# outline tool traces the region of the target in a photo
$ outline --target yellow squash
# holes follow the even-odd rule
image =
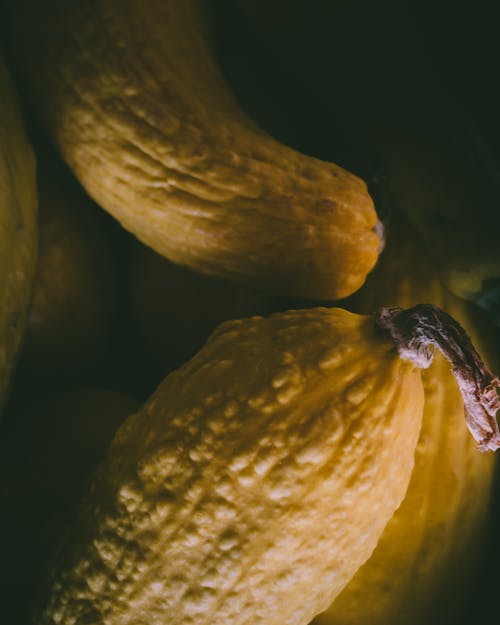
[[[432,367],[422,373],[425,396],[423,423],[415,455],[415,466],[405,498],[386,528],[373,554],[327,611],[314,620],[315,625],[415,625],[423,623],[437,625],[449,622],[463,608],[467,592],[467,585],[479,572],[479,558],[487,524],[494,466],[494,456],[480,453],[470,436],[463,418],[464,410],[463,401],[452,374],[443,357],[438,355]],[[382,302],[407,307],[423,301],[436,303],[459,319],[486,354],[495,343],[495,336],[482,319],[481,326],[468,305],[445,290],[416,237],[398,225],[391,231],[388,246],[377,269],[351,303],[353,309],[365,312],[377,308]]]
[[[468,357],[478,357],[459,329],[436,309],[417,307],[408,311],[385,309],[375,317],[356,315],[340,309],[317,308],[223,323],[193,359],[167,377],[147,403],[121,426],[81,505],[77,524],[61,547],[46,576],[32,620],[36,625],[87,623],[105,625],[195,624],[200,625],[305,625],[334,599],[372,552],[381,533],[406,492],[423,412],[423,391],[417,363],[429,363],[425,338],[408,347],[407,340],[425,327],[446,332],[452,327]],[[474,421],[473,433],[485,448],[494,449],[500,445],[498,426],[491,414],[500,404],[488,403],[490,386],[499,383],[478,361],[471,372],[481,384],[472,390],[479,402],[469,404]],[[400,358],[394,342],[406,352],[406,359]]]
[[[37,199],[34,155],[26,134],[17,98],[0,51],[0,412],[4,402],[8,383],[24,331],[36,262],[36,219]]]
[[[201,272],[293,296],[329,299],[344,297],[358,289],[377,260],[380,244],[377,216],[364,182],[336,165],[300,154],[271,138],[246,116],[224,79],[215,58],[206,0],[103,0],[89,3],[19,0],[8,3],[13,45],[34,108],[64,157],[90,195],[143,242],[171,260]]]

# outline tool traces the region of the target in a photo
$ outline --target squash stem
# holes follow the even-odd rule
[[[413,362],[418,368],[427,368],[432,362],[434,351],[436,347],[450,363],[464,402],[466,423],[481,451],[500,449],[500,431],[497,419],[500,409],[500,379],[491,373],[474,347],[466,332],[458,322],[437,306],[429,304],[421,304],[408,309],[389,307],[381,308],[376,315],[377,324],[388,331],[397,347],[401,358]]]

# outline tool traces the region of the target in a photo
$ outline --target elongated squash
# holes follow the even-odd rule
[[[363,181],[339,167],[301,154],[273,140],[246,116],[227,85],[214,58],[205,0],[144,0],[76,2],[69,0],[40,4],[31,0],[20,0],[10,4],[13,53],[17,55],[33,105],[66,160],[90,195],[147,245],[173,261],[206,273],[294,296],[333,299],[346,296],[358,289],[377,260],[381,240],[375,230],[378,219]]]
[[[36,235],[36,219],[37,199],[34,155],[26,134],[17,98],[0,51],[0,412],[4,402],[8,384],[24,331],[35,269],[37,240]]]
[[[437,327],[449,340],[458,337],[468,361],[478,358],[461,330],[436,309],[423,306],[407,311],[384,309],[376,318],[323,307],[223,323],[193,359],[168,377],[142,409],[123,423],[81,506],[78,524],[60,550],[48,575],[32,620],[39,625],[85,623],[113,625],[163,623],[304,625],[334,599],[369,555],[408,487],[423,409],[423,392],[417,364],[430,364],[427,339]],[[473,416],[473,434],[484,448],[495,449],[500,445],[500,434],[493,416],[500,405],[491,399],[491,387],[500,384],[478,361],[469,374],[479,383],[464,394],[477,399],[468,405]],[[452,361],[459,354],[442,343]],[[395,341],[407,356],[400,359]]]
[[[430,369],[422,372],[425,400],[422,428],[415,455],[415,465],[405,498],[385,529],[373,554],[329,608],[314,621],[315,625],[408,625],[449,623],[463,608],[467,595],[467,586],[479,572],[479,558],[487,524],[495,457],[479,453],[467,431],[463,416],[463,400],[447,364],[440,355]],[[407,307],[423,300],[437,304],[458,318],[486,354],[495,343],[494,332],[485,328],[483,319],[480,333],[477,319],[467,304],[449,293],[443,286],[427,255],[421,251],[426,246],[406,227],[399,224],[392,228],[392,235],[379,265],[364,287],[350,302],[350,307],[363,312],[375,309],[383,302]]]

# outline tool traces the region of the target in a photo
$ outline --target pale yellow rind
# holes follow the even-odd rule
[[[224,323],[190,362],[169,376],[140,411],[128,419],[117,433],[105,462],[93,480],[80,511],[79,524],[62,547],[48,579],[33,620],[37,625],[89,623],[96,625],[148,625],[152,623],[194,625],[305,625],[331,602],[371,553],[381,533],[404,495],[410,477],[423,408],[420,372],[398,357],[390,339],[374,326],[373,319],[334,309],[312,309]]]
[[[430,368],[422,373],[425,396],[425,406],[421,433],[415,456],[415,466],[405,499],[387,526],[373,554],[327,611],[314,621],[315,625],[438,625],[451,620],[462,609],[468,583],[477,573],[487,520],[495,462],[495,455],[481,453],[466,427],[462,397],[447,362],[438,354]],[[391,233],[392,237],[377,269],[356,297],[352,307],[359,311],[371,310],[383,304],[409,307],[422,302],[439,305],[462,323],[483,355],[488,357],[487,332],[479,333],[467,305],[447,292],[441,284],[420,243],[398,225]]]
[[[142,241],[171,260],[208,274],[228,278],[286,295],[333,299],[349,295],[360,287],[377,260],[380,242],[373,229],[378,220],[364,182],[336,165],[305,156],[275,141],[249,119],[233,96],[215,60],[203,0],[107,0],[98,3],[50,2],[40,5],[32,0],[15,0],[11,8],[15,45],[33,102],[64,157],[90,195]]]
[[[4,402],[8,383],[19,348],[25,325],[36,261],[36,219],[37,199],[34,154],[27,138],[16,95],[0,51],[0,411]]]

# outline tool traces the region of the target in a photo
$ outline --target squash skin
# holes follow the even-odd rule
[[[420,373],[411,363],[400,360],[390,338],[374,325],[374,318],[336,309],[312,309],[224,323],[196,356],[183,367],[169,375],[145,406],[122,425],[80,508],[79,523],[58,552],[35,612],[34,624],[90,622],[109,625],[121,623],[273,624],[305,625],[334,598],[371,553],[382,530],[406,491],[422,417],[423,397]]]
[[[0,412],[4,404],[9,380],[19,351],[25,327],[28,308],[30,300],[35,269],[37,248],[37,196],[34,154],[26,134],[16,95],[0,50]]]
[[[377,261],[381,241],[374,231],[378,219],[364,182],[340,167],[297,153],[272,139],[247,117],[231,93],[214,58],[208,29],[207,3],[202,0],[169,1],[143,0],[45,3],[42,9],[30,0],[10,4],[11,27],[16,43],[15,48],[33,105],[65,159],[89,194],[144,243],[172,261],[205,273],[290,296],[329,299],[343,298],[359,288]],[[27,10],[32,17],[29,25],[24,18]]]
[[[495,464],[495,456],[479,453],[465,425],[463,402],[449,367],[439,353],[429,370],[422,371],[425,399],[422,428],[415,454],[415,466],[405,498],[385,529],[373,554],[329,608],[314,620],[315,625],[415,625],[423,622],[434,625],[451,622],[461,611],[468,596],[467,587],[478,573],[486,532]],[[377,307],[382,302],[408,307],[420,301],[430,301],[445,309],[465,327],[480,351],[487,355],[495,341],[493,331],[470,307],[445,289],[425,252],[425,247],[407,225],[396,222],[379,265],[362,290],[348,302],[351,309],[365,312]]]

